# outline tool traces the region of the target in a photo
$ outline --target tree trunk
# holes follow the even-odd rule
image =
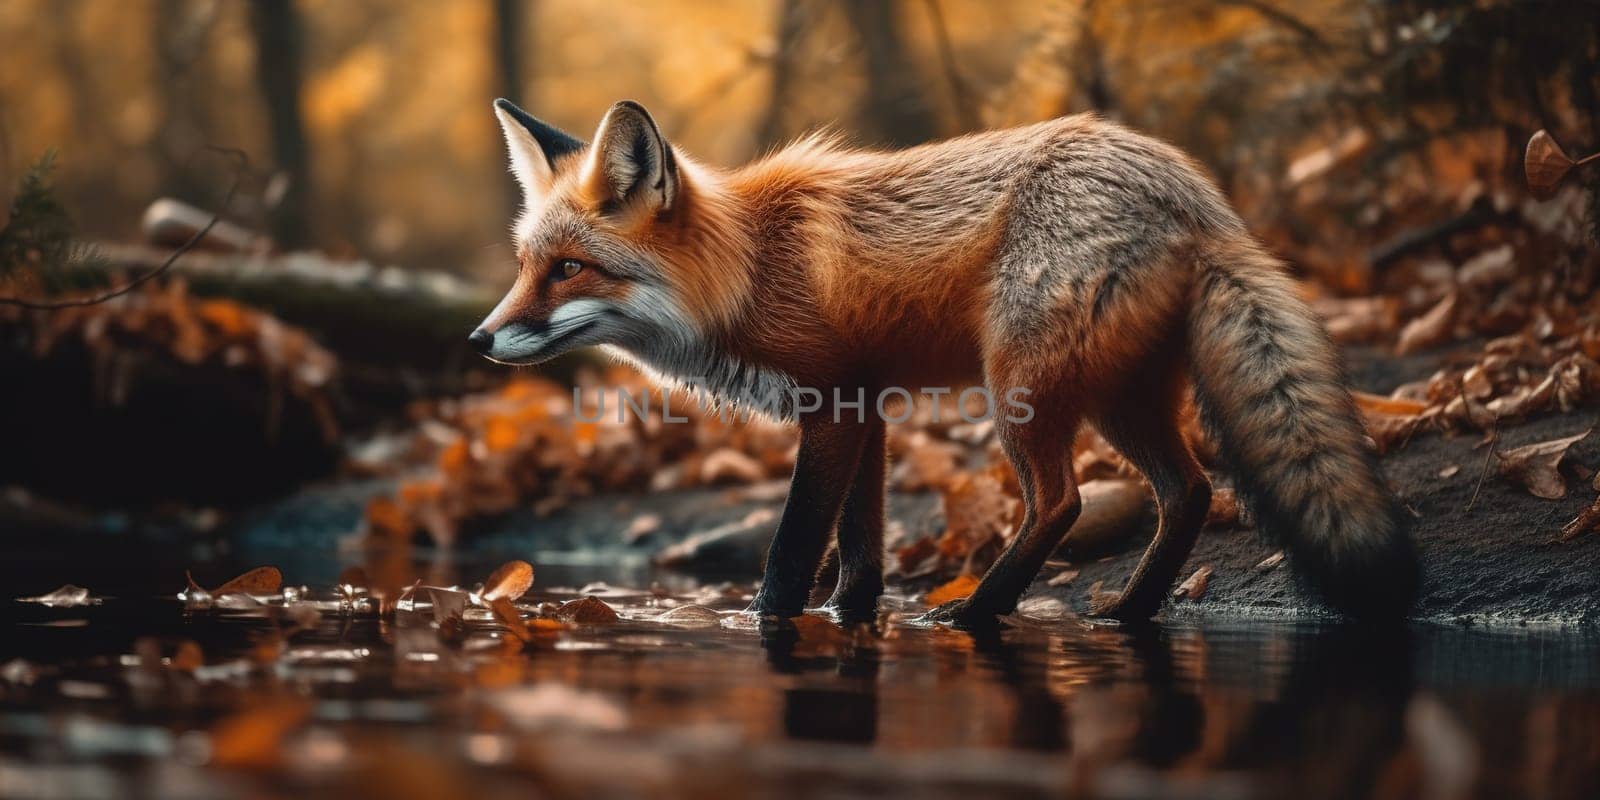
[[[758,132],[758,147],[769,148],[782,142],[788,135],[784,113],[787,107],[800,44],[807,26],[807,15],[804,0],[783,0],[778,11],[775,53],[772,58],[769,102]]]
[[[864,52],[867,85],[861,115],[868,129],[880,143],[898,146],[918,144],[935,137],[936,123],[920,79],[905,50],[897,16],[898,4],[888,0],[847,0],[842,4],[851,25],[855,28]]]
[[[492,0],[493,8],[492,35],[499,95],[521,105],[526,105],[531,101],[525,96],[524,63],[522,58],[523,28],[528,15],[524,0]],[[521,208],[520,191],[514,181],[505,181],[509,215],[514,216]]]
[[[151,20],[151,43],[155,56],[155,95],[158,99],[160,119],[155,136],[155,153],[160,171],[160,193],[192,203],[202,202],[204,189],[188,167],[191,159],[207,142],[195,95],[195,66],[203,51],[203,45],[214,16],[214,6],[193,4],[190,0],[159,0]]]
[[[257,54],[256,78],[268,115],[274,166],[287,178],[287,188],[271,215],[271,230],[280,247],[301,248],[309,244],[308,212],[311,201],[309,148],[300,109],[302,33],[297,12],[291,0],[255,0],[249,4],[251,26]]]

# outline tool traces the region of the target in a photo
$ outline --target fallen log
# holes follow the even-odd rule
[[[442,272],[377,266],[365,261],[340,261],[311,251],[281,254],[190,252],[171,266],[169,276],[185,281],[191,294],[203,297],[226,297],[270,312],[283,321],[309,331],[319,343],[338,354],[342,364],[343,386],[353,401],[391,408],[420,396],[456,393],[481,385],[488,366],[465,347],[465,338],[499,298],[493,290]],[[102,244],[95,248],[100,257],[68,277],[74,284],[114,283],[158,268],[171,251],[142,245]]]

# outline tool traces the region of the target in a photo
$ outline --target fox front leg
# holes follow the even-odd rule
[[[801,440],[789,495],[767,557],[763,581],[749,611],[762,616],[791,617],[801,614],[815,583],[816,574],[829,535],[838,520],[845,496],[853,481],[863,445],[869,431],[868,423],[847,419],[836,421],[826,412],[801,418]]]

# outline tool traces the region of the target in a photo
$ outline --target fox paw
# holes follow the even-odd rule
[[[1126,622],[1148,621],[1161,609],[1159,600],[1154,604],[1143,602],[1126,594],[1106,593],[1092,598],[1087,612],[1089,617]]]
[[[959,628],[971,628],[994,624],[996,615],[974,607],[966,598],[947,602],[929,610],[911,621],[916,624],[927,625],[941,625]]]

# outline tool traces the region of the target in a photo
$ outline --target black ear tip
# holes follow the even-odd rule
[[[521,112],[521,109],[509,100],[503,97],[493,100],[493,106],[502,111],[513,114]]]
[[[650,114],[642,104],[636,101],[626,99],[617,102],[614,107],[619,110],[627,110],[641,115],[649,119]]]

